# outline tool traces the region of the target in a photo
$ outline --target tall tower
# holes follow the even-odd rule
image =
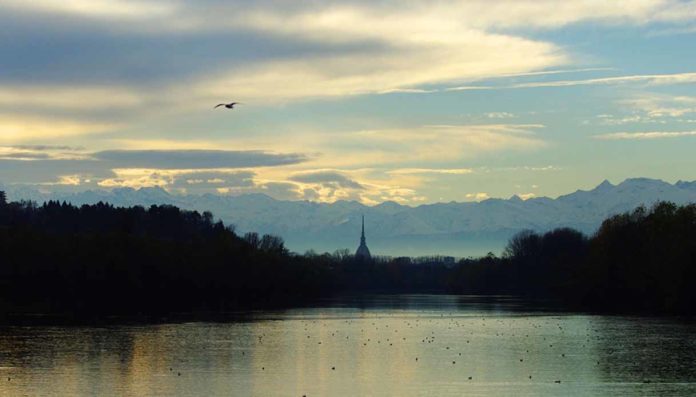
[[[355,255],[356,259],[361,260],[370,261],[372,258],[369,250],[366,244],[365,232],[364,221],[364,214],[362,217],[362,229],[360,243]]]

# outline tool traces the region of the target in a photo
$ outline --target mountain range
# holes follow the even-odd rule
[[[332,203],[278,200],[262,194],[228,196],[212,194],[196,195],[174,195],[159,187],[134,189],[92,190],[68,193],[49,193],[25,186],[9,186],[5,187],[9,199],[16,200],[25,199],[40,203],[51,199],[70,202],[76,205],[106,202],[119,206],[170,204],[187,209],[202,211],[208,210],[227,224],[233,224],[238,233],[253,231],[278,235],[284,238],[289,249],[300,253],[311,249],[317,252],[330,252],[342,248],[354,249],[359,244],[361,215],[365,216],[368,245],[374,254],[397,256],[448,255],[460,257],[482,255],[488,252],[500,253],[511,236],[523,229],[543,231],[559,227],[571,227],[589,234],[593,233],[605,218],[644,205],[649,206],[658,201],[664,200],[682,204],[696,202],[696,181],[671,184],[660,180],[643,178],[632,178],[615,185],[606,180],[593,189],[586,191],[581,190],[554,198],[542,197],[523,200],[517,196],[506,199],[493,198],[477,202],[457,202],[426,204],[413,207],[390,202],[367,206],[355,201],[339,201]]]

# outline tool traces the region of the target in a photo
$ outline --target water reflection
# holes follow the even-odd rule
[[[254,314],[243,321],[97,327],[0,327],[0,396],[128,395],[142,396],[256,395],[260,396],[421,395],[629,395],[643,394],[692,395],[696,392],[696,370],[692,364],[696,353],[696,325],[676,319],[625,317],[531,311],[519,302],[505,298],[438,296],[387,296],[370,298],[348,297],[313,308]]]

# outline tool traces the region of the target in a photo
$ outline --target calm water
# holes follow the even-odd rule
[[[348,299],[337,300],[322,307],[258,314],[238,321],[96,327],[0,327],[0,396],[219,396],[327,396],[594,395],[696,395],[696,323],[676,319],[567,314],[526,310],[511,300],[482,300],[470,297],[440,296],[386,296],[359,301]]]

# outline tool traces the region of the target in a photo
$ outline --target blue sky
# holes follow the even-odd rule
[[[555,196],[602,182],[641,176],[659,178],[672,182],[696,178],[696,2],[675,0],[595,1],[296,1],[233,1],[5,0],[0,5],[0,184],[31,184],[43,190],[79,190],[100,188],[160,186],[174,193],[239,194],[261,192],[277,198],[325,201],[348,199],[373,204],[389,200],[411,205],[443,201],[469,201],[495,197]],[[233,111],[212,108],[229,100],[243,103]]]

